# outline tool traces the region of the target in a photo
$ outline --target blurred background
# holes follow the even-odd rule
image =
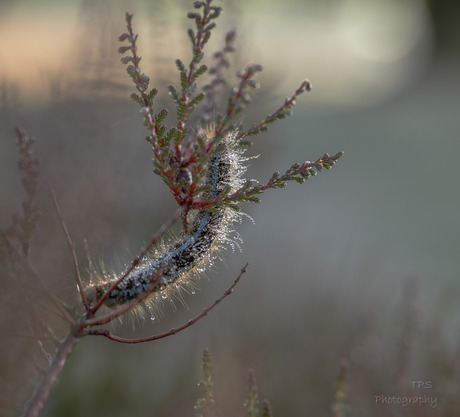
[[[261,156],[251,160],[247,176],[265,182],[275,170],[285,171],[292,163],[316,159],[326,152],[346,151],[336,167],[303,184],[264,193],[261,204],[242,207],[253,219],[236,226],[244,241],[241,251],[229,249],[199,283],[199,292],[186,298],[186,306],[165,304],[161,316],[134,326],[117,326],[117,332],[126,336],[156,334],[187,321],[220,296],[247,261],[251,266],[234,293],[206,318],[173,338],[130,347],[98,338],[86,338],[75,350],[41,415],[46,416],[191,416],[199,390],[201,353],[208,346],[214,359],[217,415],[243,415],[247,369],[255,369],[261,398],[269,397],[275,416],[331,415],[340,361],[347,360],[347,410],[351,415],[400,416],[458,415],[460,409],[459,316],[459,205],[457,156],[460,130],[460,47],[459,2],[412,0],[254,0],[250,2],[224,0],[215,2],[225,10],[211,39],[206,60],[222,43],[226,31],[236,27],[238,35],[232,69],[227,72],[231,86],[236,71],[250,61],[262,64],[261,85],[242,121],[246,127],[272,113],[307,77],[313,82],[313,91],[299,98],[292,117],[273,124],[267,134],[256,136],[249,154]],[[94,259],[116,270],[130,260],[175,210],[175,202],[158,177],[152,174],[151,155],[138,107],[128,98],[133,88],[117,53],[118,37],[124,30],[124,11],[133,11],[143,69],[160,92],[157,104],[171,109],[169,123],[174,124],[174,109],[166,87],[179,82],[174,60],[179,57],[187,63],[191,52],[186,30],[193,23],[185,17],[192,2],[181,0],[4,1],[0,1],[0,219],[5,227],[24,199],[16,166],[14,126],[37,138],[35,150],[41,159],[40,225],[32,243],[31,262],[50,287],[71,305],[76,298],[72,262],[46,187],[53,186],[81,260],[85,266],[84,238]],[[1,389],[4,416],[17,415],[37,380],[36,363],[44,365],[34,340],[26,338],[28,322],[4,300],[15,299],[6,274],[2,274]],[[415,407],[377,403],[376,396],[426,396],[437,399],[435,408],[429,404]],[[51,315],[49,320],[58,335],[64,335],[67,326]],[[414,387],[411,381],[430,381],[432,389]]]

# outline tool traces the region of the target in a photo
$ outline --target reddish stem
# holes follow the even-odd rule
[[[121,343],[134,344],[148,342],[168,337],[176,334],[189,327],[204,317],[224,299],[233,292],[234,289],[246,271],[248,264],[248,262],[242,269],[239,275],[232,285],[226,290],[224,294],[211,305],[203,310],[201,313],[180,327],[174,328],[165,333],[153,336],[135,339],[127,339],[114,335],[108,330],[102,329],[104,330],[95,329],[97,330],[91,330],[86,333],[89,335],[101,335],[113,340]]]

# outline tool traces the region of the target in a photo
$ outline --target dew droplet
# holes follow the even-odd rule
[[[149,320],[154,321],[155,319],[155,317],[153,316],[149,318],[151,319]]]

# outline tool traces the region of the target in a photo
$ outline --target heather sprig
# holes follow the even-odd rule
[[[194,2],[194,8],[201,12],[188,12],[188,18],[195,20],[196,30],[188,29],[188,33],[192,46],[192,57],[187,70],[180,59],[176,59],[176,64],[180,72],[180,79],[181,93],[179,94],[173,85],[169,85],[169,91],[171,96],[175,102],[177,108],[178,120],[177,127],[182,133],[181,139],[184,139],[187,133],[187,124],[190,113],[194,110],[196,106],[204,97],[204,93],[200,93],[194,96],[197,86],[196,80],[208,70],[207,66],[203,64],[198,66],[203,59],[204,55],[204,48],[211,36],[211,31],[217,24],[211,20],[217,19],[220,15],[222,11],[221,7],[211,6],[212,0]]]
[[[347,395],[348,371],[348,367],[347,360],[343,359],[340,364],[339,372],[337,378],[337,386],[334,395],[334,400],[331,406],[332,417],[344,417],[348,414]]]
[[[22,130],[16,128],[16,138],[19,156],[18,163],[18,168],[22,174],[21,179],[21,183],[26,195],[22,203],[22,212],[18,215],[14,215],[10,226],[2,231],[1,238],[4,255],[4,259],[15,259],[14,252],[20,249],[21,256],[25,259],[28,257],[32,235],[36,228],[40,215],[36,199],[36,195],[38,187],[38,182],[40,162],[33,149],[35,138],[29,136]],[[15,245],[15,250],[12,250],[12,245]]]
[[[219,414],[215,411],[216,406],[213,395],[213,389],[214,385],[213,380],[213,371],[212,358],[208,349],[204,349],[203,353],[202,362],[203,379],[199,383],[200,388],[204,391],[203,396],[198,399],[194,407],[195,413],[195,417],[211,417],[212,415]],[[262,407],[262,411],[260,408],[260,402],[258,392],[258,387],[256,381],[255,372],[253,369],[249,369],[248,376],[247,397],[243,404],[247,417],[273,417],[270,402],[266,399],[263,400]]]
[[[248,373],[248,397],[244,405],[247,413],[247,417],[258,417],[259,411],[259,406],[260,404],[258,396],[258,390],[256,382],[255,373],[253,369],[250,369]]]
[[[214,406],[213,389],[213,383],[212,379],[213,375],[213,371],[212,360],[211,355],[208,349],[203,350],[202,364],[203,378],[199,384],[200,388],[204,391],[202,397],[198,399],[194,408],[195,410],[195,417],[208,417],[212,415],[212,411]]]
[[[211,0],[203,2],[194,2],[194,8],[200,11],[188,13],[188,17],[195,21],[196,30],[189,29],[188,34],[192,44],[192,58],[187,68],[180,59],[175,60],[180,76],[180,93],[173,84],[169,86],[169,93],[175,103],[177,111],[177,126],[169,128],[163,123],[169,111],[164,108],[155,114],[153,101],[157,93],[155,88],[148,93],[149,79],[141,70],[139,66],[140,58],[137,54],[137,35],[133,33],[132,14],[126,13],[127,32],[118,37],[120,41],[128,41],[130,45],[120,47],[119,52],[123,54],[130,50],[131,54],[122,58],[123,64],[129,64],[127,70],[141,96],[132,93],[131,97],[141,106],[145,116],[144,122],[150,133],[147,139],[152,146],[154,154],[154,172],[160,176],[169,188],[180,206],[188,206],[202,191],[199,184],[205,174],[203,153],[208,159],[213,147],[207,146],[197,135],[189,135],[188,122],[190,115],[201,100],[205,97],[204,93],[195,94],[197,87],[197,79],[206,72],[207,66],[203,64],[198,67],[204,56],[204,47],[211,35],[211,31],[215,26],[214,20],[221,14],[221,7],[211,6]]]
[[[282,119],[292,114],[292,110],[296,102],[296,98],[305,91],[309,92],[312,88],[312,83],[308,80],[304,80],[299,87],[291,97],[286,99],[284,104],[274,112],[266,117],[263,121],[253,125],[250,129],[245,132],[241,134],[241,137],[249,136],[257,134],[268,130],[267,124],[273,123],[277,120]]]
[[[236,30],[229,30],[226,35],[223,47],[212,55],[216,62],[214,66],[210,67],[208,72],[211,79],[203,88],[203,92],[205,93],[205,99],[201,111],[201,124],[204,125],[214,122],[214,119],[219,102],[219,92],[227,83],[224,74],[225,69],[230,68],[229,54],[235,51],[234,44],[236,37]]]
[[[211,5],[212,0],[194,2],[195,11],[188,14],[189,18],[194,20],[196,29],[189,29],[188,33],[192,47],[192,57],[187,67],[181,59],[176,59],[176,65],[179,71],[180,90],[170,84],[169,91],[177,110],[177,125],[171,128],[163,124],[169,110],[163,108],[156,114],[153,109],[153,100],[157,92],[156,88],[148,91],[149,77],[142,73],[139,66],[140,58],[137,54],[137,35],[133,33],[132,14],[126,13],[127,33],[120,36],[120,41],[128,41],[130,45],[119,48],[120,53],[132,52],[122,58],[122,62],[128,65],[127,70],[140,94],[133,93],[132,97],[141,106],[145,116],[144,122],[150,133],[147,139],[151,144],[154,154],[154,172],[158,174],[170,189],[177,202],[184,210],[184,217],[191,210],[210,209],[225,206],[238,211],[240,202],[260,202],[258,195],[269,189],[284,187],[288,181],[304,182],[325,168],[330,169],[341,156],[342,152],[336,154],[332,157],[326,154],[313,163],[294,164],[282,176],[276,171],[267,183],[255,185],[250,180],[231,194],[228,189],[215,198],[203,194],[206,190],[202,183],[207,171],[207,164],[212,155],[219,150],[219,143],[227,135],[236,133],[236,147],[251,145],[246,138],[268,130],[268,125],[291,114],[298,96],[312,88],[311,82],[304,80],[292,96],[287,98],[281,106],[263,120],[253,125],[245,131],[237,118],[251,102],[250,90],[260,88],[255,76],[264,69],[261,65],[252,63],[236,74],[239,79],[239,84],[231,89],[223,113],[218,111],[219,93],[220,87],[226,84],[224,70],[230,66],[228,55],[234,51],[235,31],[229,31],[226,36],[223,47],[214,54],[215,63],[209,71],[210,81],[202,87],[202,93],[197,93],[197,79],[207,71],[207,66],[202,63],[204,56],[204,48],[215,26],[214,20],[220,15],[222,9]],[[190,117],[196,107],[206,96],[198,123],[193,132],[189,132]],[[211,122],[214,130],[212,139],[207,141],[203,139],[201,132],[209,127]]]
[[[154,99],[158,92],[156,88],[149,89],[150,78],[142,72],[139,65],[141,58],[137,52],[137,42],[138,35],[134,33],[132,23],[133,14],[126,12],[125,17],[127,25],[127,32],[119,36],[119,42],[128,41],[128,46],[121,46],[118,50],[122,55],[129,51],[132,54],[121,57],[121,62],[128,65],[126,69],[136,87],[139,94],[135,93],[131,93],[131,98],[141,107],[144,114],[144,125],[148,128],[149,134],[146,139],[151,144],[154,155],[154,160],[155,172],[162,177],[165,182],[170,188],[174,189],[174,176],[169,166],[169,158],[171,141],[177,142],[181,133],[174,128],[169,129],[162,123],[168,114],[168,110],[164,108],[157,113],[154,112]]]
[[[264,399],[263,404],[263,408],[262,417],[273,417],[273,415],[270,403],[267,399]]]
[[[258,64],[250,63],[245,69],[238,71],[236,75],[240,80],[239,85],[231,90],[226,110],[224,115],[218,115],[216,124],[220,127],[216,130],[216,134],[225,134],[228,130],[235,129],[241,130],[241,126],[233,122],[235,116],[241,113],[251,102],[251,97],[248,91],[250,89],[258,89],[260,86],[259,82],[254,79],[256,74],[263,71],[263,67]]]
[[[315,176],[324,169],[328,170],[332,168],[343,154],[343,151],[332,156],[325,154],[320,158],[313,162],[307,161],[301,164],[295,163],[282,175],[277,171],[273,174],[266,184],[260,184],[254,185],[254,181],[249,180],[240,188],[235,192],[231,194],[223,194],[216,199],[199,203],[199,207],[213,207],[225,205],[239,211],[239,206],[235,203],[246,202],[260,203],[260,199],[255,195],[262,194],[266,189],[284,188],[289,181],[295,181],[302,184],[308,179]],[[192,205],[193,209],[196,206]]]

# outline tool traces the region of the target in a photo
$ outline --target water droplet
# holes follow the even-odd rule
[[[193,295],[195,295],[196,292],[194,290],[190,293]]]
[[[154,321],[155,319],[155,317],[153,316],[149,318],[151,319],[149,320]]]
[[[167,294],[165,293],[164,292],[161,296],[162,299],[167,299]]]

